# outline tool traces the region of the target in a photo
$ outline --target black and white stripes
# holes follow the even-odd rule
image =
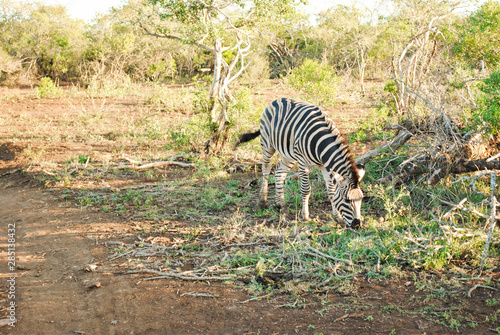
[[[328,196],[332,204],[334,216],[339,222],[352,227],[359,226],[361,218],[361,203],[363,196],[359,183],[364,174],[364,169],[355,165],[351,158],[349,149],[331,118],[318,107],[301,100],[288,98],[283,98],[274,101],[266,108],[262,116],[259,131],[241,136],[238,144],[246,142],[260,135],[263,159],[263,183],[260,196],[259,207],[264,208],[267,201],[268,185],[268,179],[271,169],[271,158],[276,151],[283,157],[276,170],[276,185],[277,205],[286,212],[283,187],[286,174],[296,161],[298,163],[300,180],[301,180],[300,190],[302,198],[302,213],[305,220],[309,219],[308,201],[311,193],[311,188],[309,178],[309,169],[314,166],[320,166],[327,188]]]

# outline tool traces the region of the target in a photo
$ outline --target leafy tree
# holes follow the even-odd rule
[[[479,66],[484,61],[483,65],[494,68],[500,64],[500,2],[489,0],[482,5],[478,10],[471,15],[463,22],[457,24],[459,32],[455,42],[453,50],[456,56],[461,58],[468,62],[469,66]]]
[[[302,64],[291,71],[286,79],[291,87],[301,90],[306,94],[308,101],[323,106],[331,106],[335,103],[334,93],[339,82],[334,70],[328,64],[321,64],[317,61],[306,58]]]

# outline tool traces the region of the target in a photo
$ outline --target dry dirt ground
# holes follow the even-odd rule
[[[91,266],[105,261],[110,256],[108,243],[130,235],[132,223],[124,216],[82,208],[67,206],[61,199],[59,190],[49,190],[38,181],[35,174],[28,171],[29,161],[24,151],[29,145],[32,152],[43,148],[47,160],[62,161],[83,151],[81,142],[69,140],[42,144],[40,139],[32,141],[12,141],[7,133],[2,131],[0,142],[0,304],[0,333],[8,334],[454,334],[457,330],[438,324],[433,316],[421,312],[425,305],[424,292],[406,278],[378,281],[361,276],[353,279],[359,287],[354,293],[346,295],[330,292],[303,294],[301,305],[290,309],[290,295],[270,295],[261,299],[252,299],[242,283],[196,282],[164,279],[140,281],[143,275],[92,271]],[[477,325],[473,328],[469,327],[464,332],[471,334],[492,334],[496,333],[484,319],[496,308],[485,306],[485,299],[500,299],[498,292],[477,288],[469,299],[465,297],[466,290],[474,286],[472,281],[463,291],[457,293],[461,299],[444,298],[434,310],[458,312]],[[65,108],[67,102],[48,100],[0,101],[1,112],[16,117],[29,113],[49,116]],[[8,257],[9,233],[13,232],[15,228],[15,266],[11,269]],[[15,315],[14,327],[4,324],[10,315]],[[425,276],[440,278],[443,274],[429,273]],[[7,281],[15,275],[15,285]],[[9,308],[11,302],[15,302],[15,310]],[[92,150],[97,150],[99,144],[95,143]],[[111,153],[112,148],[102,149]],[[107,143],[99,143],[104,148]]]

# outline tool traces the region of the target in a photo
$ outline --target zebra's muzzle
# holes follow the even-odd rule
[[[350,227],[354,229],[356,229],[360,227],[361,225],[361,221],[358,219],[354,219],[351,224]]]

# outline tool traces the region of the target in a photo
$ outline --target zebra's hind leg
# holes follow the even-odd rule
[[[271,159],[275,151],[272,147],[266,150],[263,145],[262,149],[263,154],[262,173],[263,171],[263,181],[261,189],[260,194],[258,205],[259,209],[261,210],[265,209],[267,201],[268,191],[268,181],[269,175],[271,171],[272,166],[271,165]]]
[[[288,208],[286,205],[284,197],[284,182],[286,178],[287,173],[293,165],[294,161],[286,158],[282,158],[276,170],[276,200],[277,206],[283,214],[288,214]]]
[[[302,198],[302,214],[303,218],[306,222],[310,220],[309,211],[309,204],[308,206],[310,196],[311,194],[311,187],[309,177],[309,168],[304,167],[299,165],[299,175],[301,183],[300,186],[300,190]]]

